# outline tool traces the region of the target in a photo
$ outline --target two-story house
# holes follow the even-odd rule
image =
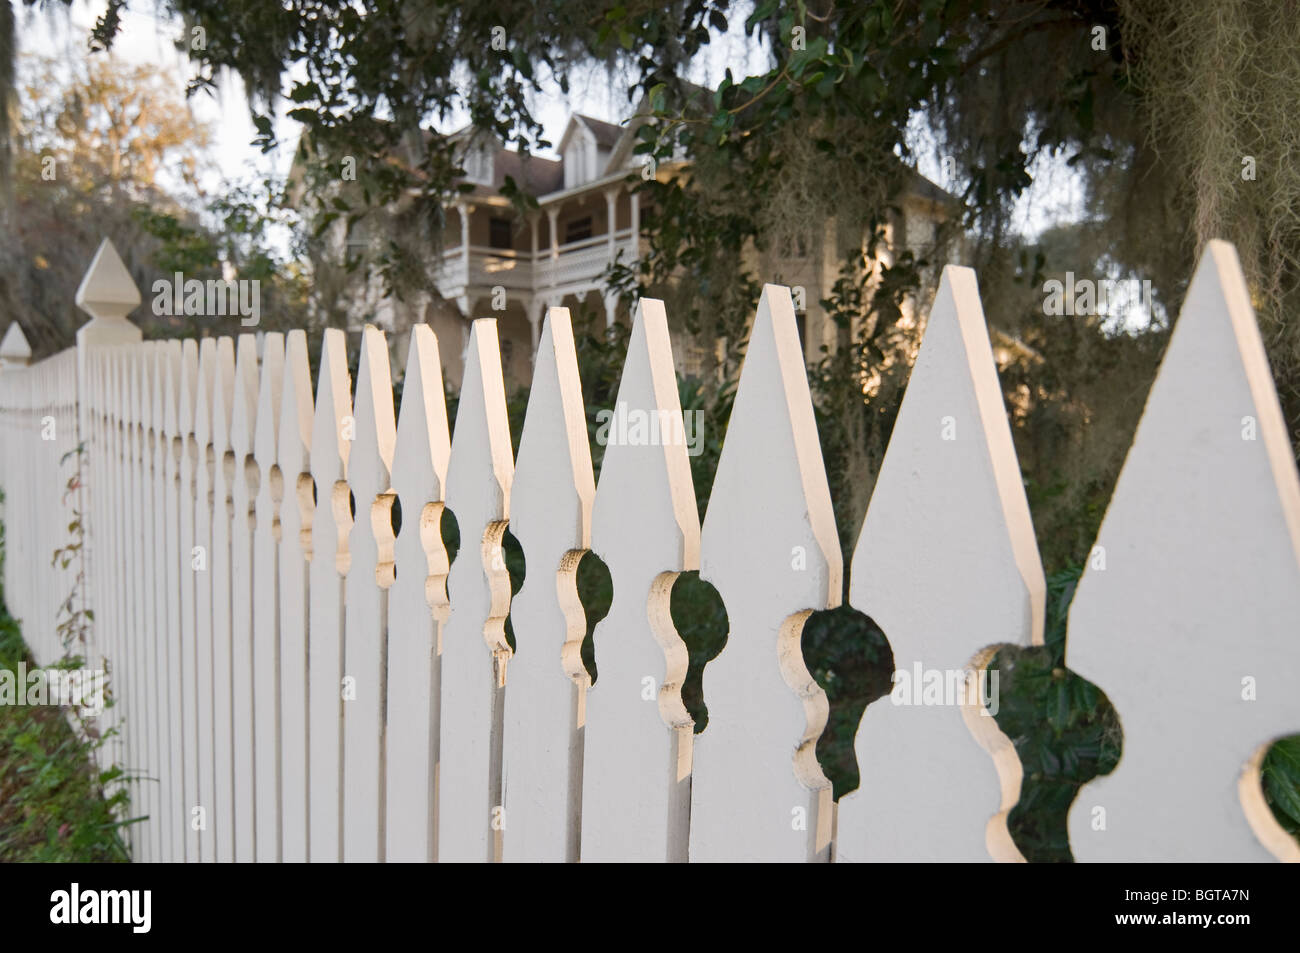
[[[626,309],[607,289],[608,266],[620,256],[631,264],[643,251],[641,197],[627,179],[642,170],[642,157],[633,154],[636,123],[617,125],[574,113],[558,144],[559,159],[521,156],[490,137],[461,132],[461,164],[473,189],[457,201],[449,217],[436,273],[440,300],[428,294],[414,301],[374,300],[375,284],[368,286],[371,319],[398,336],[394,357],[398,361],[411,323],[426,320],[437,333],[448,386],[459,387],[470,319],[496,317],[507,387],[527,385],[546,308],[555,305],[603,312],[608,323],[627,319]],[[819,304],[837,280],[840,261],[833,222],[820,234],[765,254],[750,264],[761,278],[804,288],[800,325],[807,360],[816,361],[824,345],[834,349],[838,332]],[[891,226],[894,248],[902,242],[924,256],[936,240],[936,224],[952,214],[957,202],[937,186],[916,174],[908,193],[899,200],[903,220]],[[717,342],[692,341],[675,334],[674,345],[679,373],[699,374],[701,354]],[[538,209],[522,217],[500,191],[508,176],[537,200]],[[672,175],[685,162],[684,158],[655,170],[662,179]]]

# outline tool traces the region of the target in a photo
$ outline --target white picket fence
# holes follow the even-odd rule
[[[844,573],[789,290],[769,284],[758,307],[707,515],[699,524],[685,442],[626,434],[609,444],[595,485],[569,313],[547,313],[517,458],[511,446],[495,321],[473,322],[454,438],[450,440],[437,340],[426,325],[412,330],[400,415],[395,417],[385,335],[365,329],[353,404],[342,331],[326,331],[314,389],[304,333],[145,343],[126,317],[141,298],[107,241],[82,284],[77,302],[92,315],[75,348],[31,367],[0,371],[0,441],[7,535],[5,594],[41,662],[59,657],[56,610],[74,580],[49,564],[79,502],[88,515],[85,603],[95,614],[89,658],[108,660],[117,703],[102,717],[120,731],[104,757],[132,769],[133,855],[142,861],[1021,860],[1005,822],[1020,793],[1021,767],[1011,743],[978,703],[869,705],[855,740],[863,785],[836,805],[814,752],[829,706],[800,655],[800,630],[809,613],[838,604]],[[1300,482],[1235,250],[1216,241],[1202,258],[1071,612],[1068,661],[1109,695],[1123,721],[1123,756],[1115,772],[1083,788],[1070,816],[1071,847],[1079,860],[1300,859],[1263,802],[1258,761],[1273,739],[1300,730]],[[973,272],[947,267],[851,565],[850,601],[884,628],[900,672],[949,673],[983,668],[997,644],[1042,642],[1046,588]],[[704,675],[709,727],[697,736],[680,695],[688,657],[668,612],[673,579],[696,568],[724,599],[732,635]],[[664,305],[640,301],[618,396],[632,419],[681,420]],[[594,636],[600,678],[591,685],[578,653],[586,625],[575,587],[577,561],[590,548],[608,563],[615,598]],[[513,600],[499,545],[508,524],[525,551],[527,580]],[[65,499],[63,454],[85,441],[84,488]],[[450,567],[438,530],[444,505],[455,513],[464,545]],[[389,510],[400,499],[403,526],[395,539]],[[503,637],[509,612],[519,651]]]

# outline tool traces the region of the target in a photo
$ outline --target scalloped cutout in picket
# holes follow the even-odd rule
[[[349,537],[351,560],[345,587],[344,679],[347,683],[343,708],[344,751],[343,758],[344,861],[374,862],[383,858],[385,838],[383,826],[383,684],[388,633],[387,588],[391,583],[393,559],[391,529],[387,511],[393,497],[387,493],[396,436],[389,360],[384,333],[371,324],[363,330],[354,408],[355,434],[349,457],[347,479],[356,503],[356,518]]]
[[[681,425],[682,415],[663,301],[641,298],[636,311],[616,403],[596,437],[607,441],[592,512],[592,547],[607,564],[613,584],[613,602],[593,635],[599,677],[588,695],[584,748],[581,856],[590,861],[685,861],[687,852],[694,725],[680,697],[688,663],[687,648],[673,627],[669,607],[672,584],[679,573],[699,567],[700,530],[685,441],[650,439]]]
[[[504,718],[503,801],[510,828],[504,840],[505,861],[540,862],[577,861],[579,844],[585,698],[590,680],[579,655],[587,624],[576,591],[576,569],[581,553],[590,546],[591,516],[595,487],[575,344],[568,308],[550,308],[540,336],[515,473],[511,528],[528,556],[531,571],[511,604],[517,650],[512,658]]]
[[[1071,608],[1067,645],[1070,667],[1097,684],[1115,705],[1123,731],[1123,755],[1113,772],[1083,787],[1072,807],[1068,824],[1076,860],[1192,861],[1300,860],[1300,850],[1271,817],[1259,788],[1259,754],[1273,739],[1300,730],[1300,481],[1240,264],[1231,244],[1211,240],[1202,255]]]
[[[447,476],[446,504],[456,516],[462,536],[462,550],[449,571],[448,590],[452,608],[445,629],[442,664],[442,690],[439,783],[439,861],[480,862],[498,858],[505,820],[500,811],[500,736],[502,699],[509,648],[504,637],[504,622],[509,608],[510,585],[501,548],[513,477],[513,459],[495,319],[477,319],[472,326]]]
[[[308,859],[308,741],[307,672],[310,595],[311,523],[314,511],[310,467],[310,456],[314,409],[305,331],[293,330],[287,334],[274,477],[282,486],[279,586],[280,609],[279,648],[280,696],[281,850],[284,862],[302,862]]]
[[[690,854],[692,861],[828,861],[832,826],[832,790],[816,759],[815,746],[828,717],[828,700],[803,663],[800,635],[809,612],[839,605],[843,583],[842,560],[790,291],[784,286],[766,285],[758,305],[701,535],[701,577],[715,586],[727,609],[730,633],[726,646],[703,672],[703,693],[709,708],[708,726],[697,741],[692,796]]]
[[[981,675],[997,644],[1042,644],[1045,583],[973,270],[949,265],[945,270],[854,553],[849,601],[881,626],[894,652],[894,694],[867,707],[854,742],[862,786],[839,801],[836,860],[978,861],[1023,859],[1010,838],[1005,818],[1018,799],[1022,768],[1012,745],[987,711],[996,701],[992,672],[981,695]]]
[[[309,811],[310,861],[337,862],[342,859],[342,781],[341,777],[344,577],[349,564],[348,536],[352,523],[346,478],[351,441],[355,427],[351,406],[351,390],[344,332],[333,328],[324,330],[312,433],[311,473],[316,487],[316,504],[312,528],[313,553],[310,573],[312,610],[309,621]]]
[[[422,862],[436,859],[435,809],[442,629],[449,613],[446,585],[449,564],[439,529],[450,449],[450,436],[437,337],[427,324],[412,327],[390,482],[401,504],[405,522],[395,544],[396,578],[389,590],[386,779],[386,859],[390,862]]]

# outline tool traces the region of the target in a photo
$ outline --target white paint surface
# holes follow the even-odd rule
[[[895,673],[976,671],[987,661],[981,654],[991,645],[1041,643],[1045,585],[973,270],[946,267],[854,553],[849,601],[881,626],[893,650]],[[867,706],[855,743],[862,786],[841,799],[838,810],[836,860],[945,861],[1015,860],[1020,857],[1006,829],[1005,815],[1018,799],[1021,768],[1012,746],[972,695],[971,704],[895,705],[889,696]]]
[[[540,337],[515,475],[511,527],[527,556],[525,581],[510,607],[517,646],[509,665],[504,714],[503,748],[504,860],[527,862],[574,861],[578,859],[585,698],[590,679],[579,655],[587,624],[575,589],[578,560],[590,543],[592,505],[595,489],[574,339],[568,309],[550,308]]]
[[[583,777],[582,859],[586,861],[684,861],[687,847],[693,723],[679,697],[688,662],[686,647],[672,626],[669,610],[670,588],[678,573],[699,567],[699,522],[686,447],[681,443],[611,441],[605,451],[593,509],[592,548],[606,563],[612,579],[614,601],[594,632],[597,679],[588,696]],[[682,418],[665,312],[661,301],[643,298],[638,305],[616,402],[630,414],[657,415],[662,421]]]
[[[1232,246],[1215,240],[1204,250],[1098,536],[1106,568],[1087,568],[1071,605],[1066,662],[1104,691],[1118,712],[1123,734],[1122,758],[1113,772],[1082,788],[1069,814],[1070,842],[1077,861],[1205,861],[1300,860],[1300,848],[1273,820],[1260,793],[1256,755],[1274,739],[1300,729],[1300,482],[1239,262]],[[1245,700],[1243,679],[1254,679],[1255,700]]]

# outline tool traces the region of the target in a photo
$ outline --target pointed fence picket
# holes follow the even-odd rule
[[[459,862],[498,859],[504,823],[500,798],[502,692],[505,685],[509,648],[503,632],[510,599],[510,582],[502,551],[513,473],[513,458],[495,319],[479,319],[472,325],[447,474],[446,502],[458,522],[461,549],[447,576],[451,609],[445,629],[442,658],[439,788],[439,860]]]
[[[367,325],[363,333],[353,414],[355,426],[346,474],[356,510],[348,542],[351,559],[345,582],[343,698],[343,859],[348,862],[374,862],[383,859],[384,687],[388,633],[387,593],[393,577],[391,509],[394,498],[388,489],[395,439],[395,423],[387,346],[382,331]]]
[[[180,777],[181,765],[180,644],[180,580],[185,568],[177,534],[179,499],[179,464],[180,444],[179,423],[182,365],[196,350],[193,340],[183,343],[176,341],[165,342],[165,371],[163,421],[161,531],[160,549],[164,568],[160,580],[160,589],[165,599],[160,656],[160,693],[163,699],[165,744],[160,765],[161,793],[162,860],[171,862],[178,861],[184,828]]]
[[[659,300],[642,299],[636,312],[613,415],[607,422],[606,448],[593,506],[592,549],[608,564],[614,595],[608,614],[594,629],[596,680],[588,696],[583,777],[582,860],[684,861],[687,850],[694,725],[680,697],[688,665],[687,649],[672,624],[669,605],[672,586],[679,573],[699,568],[700,530],[687,450],[683,443],[648,440],[649,424],[682,419],[664,307]]]
[[[1300,845],[1277,824],[1264,801],[1259,768],[1264,751],[1276,738],[1300,730],[1300,640],[1300,479],[1239,262],[1233,246],[1215,240],[1202,254],[1071,609],[1067,661],[1106,692],[1119,714],[1123,735],[1122,756],[1114,772],[1083,787],[1070,812],[1069,832],[1076,859],[1139,861],[1191,860],[1246,861],[1276,858],[1300,862]]]
[[[862,779],[859,789],[841,799],[838,812],[837,860],[1021,860],[1006,828],[1006,815],[1019,798],[1020,761],[981,701],[992,698],[996,684],[980,676],[997,644],[1042,644],[1045,584],[973,270],[946,267],[853,556],[850,602],[880,625],[893,651],[896,680],[892,695],[866,708],[855,747]]]
[[[279,677],[280,569],[280,508],[282,493],[274,476],[284,372],[284,338],[281,333],[267,333],[261,342],[260,377],[252,455],[246,465],[250,484],[256,483],[254,498],[253,565],[254,579],[268,583],[252,585],[253,622],[251,651],[254,734],[256,859],[275,862],[282,859],[280,828],[280,681]]]
[[[98,717],[101,766],[124,765],[131,804],[126,840],[138,861],[1023,860],[1006,822],[1019,797],[1022,765],[993,718],[999,649],[1042,643],[1046,588],[973,272],[946,268],[853,555],[848,601],[882,628],[894,653],[895,692],[867,707],[855,739],[862,784],[835,805],[815,753],[828,702],[801,658],[800,635],[811,613],[837,606],[844,588],[840,553],[790,291],[766,286],[748,340],[726,438],[701,530],[682,413],[663,303],[640,300],[614,407],[599,416],[604,462],[596,487],[569,313],[551,308],[542,327],[516,467],[494,320],[473,323],[453,437],[448,426],[438,339],[427,325],[413,328],[397,419],[384,333],[363,331],[354,411],[343,331],[325,331],[314,391],[304,332],[147,343],[125,317],[141,300],[118,256],[105,242],[77,294],[91,318],[74,348],[32,366],[20,330],[0,340],[0,480],[7,545],[5,598],[42,663],[74,650],[108,672],[115,703]],[[1230,245],[1210,242],[1201,259],[1068,620],[1069,660],[1114,702],[1124,733],[1116,771],[1083,787],[1068,821],[1078,860],[1300,860],[1300,850],[1269,814],[1259,770],[1269,744],[1300,727],[1300,481],[1239,263]],[[702,678],[709,725],[697,739],[681,695],[689,658],[670,611],[674,580],[695,568],[721,595],[731,632]],[[580,654],[588,622],[575,585],[579,561],[591,551],[609,566],[614,602],[594,632],[596,679],[591,683]],[[513,601],[502,544],[510,520],[528,568]],[[63,645],[61,626],[76,607],[93,611],[84,642]],[[85,536],[66,567],[48,558],[69,539],[78,511]],[[460,551],[448,565],[447,510],[459,528]]]
[[[229,574],[217,565],[227,521],[221,462],[228,442],[228,391],[224,384],[232,355],[227,341],[218,343],[209,338],[201,342],[193,433],[195,452],[194,543],[187,566],[194,587],[197,730],[197,753],[199,765],[199,795],[194,804],[202,809],[198,828],[199,858],[205,861],[230,861],[225,847],[231,843],[233,816],[228,792],[222,790],[218,777],[228,777],[228,730],[230,706],[227,671],[229,618],[226,594],[229,590]]]
[[[278,569],[280,605],[279,630],[279,677],[280,742],[279,753],[282,859],[287,862],[305,862],[308,858],[308,775],[309,727],[308,698],[308,634],[310,622],[310,561],[312,557],[311,523],[314,509],[310,470],[310,454],[313,420],[313,402],[305,332],[296,329],[286,336],[283,392],[275,462],[269,478],[280,484],[280,561]]]
[[[438,344],[428,325],[418,325],[412,330],[392,462],[392,486],[403,515],[403,529],[395,542],[395,561],[401,570],[389,588],[385,784],[385,858],[391,862],[422,862],[436,859],[436,787],[439,737],[442,629],[448,618],[447,577],[449,566],[441,529],[450,438]]]
[[[503,720],[502,806],[508,824],[503,841],[503,859],[510,861],[576,861],[579,855],[585,703],[590,680],[580,655],[586,620],[577,591],[577,565],[590,543],[591,512],[595,489],[575,344],[568,309],[550,308],[541,332],[515,475],[511,523],[515,537],[531,558],[523,585],[510,604],[516,648],[510,662]]]
[[[344,583],[350,560],[347,540],[352,523],[350,493],[345,480],[353,430],[350,387],[343,332],[328,328],[323,335],[312,435],[311,475],[316,493],[312,527],[312,551],[308,642],[309,822],[309,860],[316,862],[341,861],[341,798],[343,635]]]
[[[690,857],[696,860],[829,861],[833,810],[830,783],[817,763],[815,747],[830,712],[826,695],[811,677],[802,659],[801,634],[809,611],[836,607],[841,600],[842,562],[790,290],[770,284],[764,288],[752,330],[701,536],[701,578],[715,585],[727,609],[730,631],[726,646],[705,671],[703,690],[711,717],[696,749],[692,794]]]
[[[231,411],[230,450],[226,472],[231,482],[230,495],[233,507],[231,522],[231,624],[229,644],[234,774],[234,804],[235,862],[263,859],[258,852],[256,777],[257,726],[255,721],[253,683],[254,675],[254,624],[253,577],[256,565],[253,538],[258,476],[251,454],[256,423],[258,384],[257,342],[252,334],[241,334],[237,340]],[[226,648],[218,642],[213,645],[219,655]]]

